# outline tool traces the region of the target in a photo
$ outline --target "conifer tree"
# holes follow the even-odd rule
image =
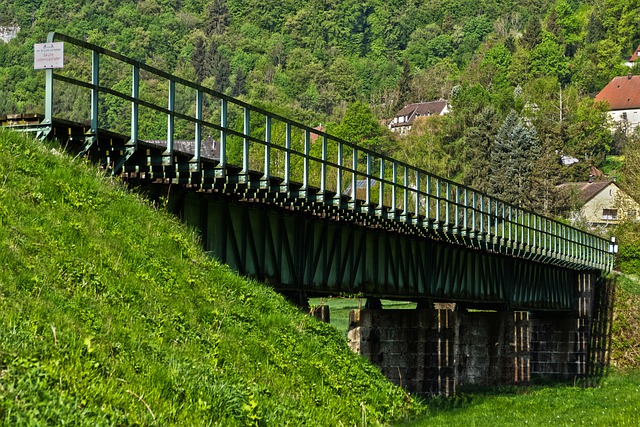
[[[541,151],[539,139],[534,128],[529,128],[513,109],[507,116],[492,145],[490,156],[491,163],[490,188],[493,195],[507,202],[529,209],[534,203],[531,196],[534,183],[534,168]]]

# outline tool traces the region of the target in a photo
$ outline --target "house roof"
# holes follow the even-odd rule
[[[315,142],[319,137],[320,136],[318,133],[312,132],[310,134],[310,143],[315,143]],[[322,132],[326,131],[325,130],[325,128],[321,125],[319,125],[315,127],[312,129]]]
[[[396,123],[392,126],[403,126],[410,125],[418,117],[422,116],[441,115],[448,103],[446,100],[442,100],[409,104],[396,113],[394,117],[401,117],[406,116],[408,117],[407,121]]]
[[[634,76],[630,74],[626,76],[615,77],[595,97],[595,101],[604,101],[608,102],[610,109],[615,110],[636,109],[640,108],[640,76]]]
[[[640,56],[640,44],[634,51],[634,52],[630,58],[629,57],[629,62],[633,62],[637,61],[639,56]]]
[[[578,182],[564,183],[559,185],[560,188],[564,188],[575,189],[579,193],[581,202],[586,203],[598,194],[603,190],[613,183],[612,181],[604,180],[603,181],[583,182]]]

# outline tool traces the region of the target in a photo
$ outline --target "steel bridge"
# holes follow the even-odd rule
[[[309,296],[345,294],[409,300],[425,303],[444,301],[479,307],[537,311],[578,311],[580,282],[586,277],[600,277],[611,270],[614,257],[608,240],[513,205],[324,132],[92,44],[62,34],[50,33],[46,43],[64,42],[65,68],[46,70],[44,115],[3,118],[5,125],[64,141],[70,150],[95,160],[106,170],[164,200],[168,207],[199,230],[206,250],[238,272],[266,281],[282,292],[296,292]]]

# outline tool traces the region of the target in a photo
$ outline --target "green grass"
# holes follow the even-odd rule
[[[71,159],[55,148],[0,129],[0,426],[47,425],[99,426],[162,425],[190,426],[195,425],[360,425],[364,416],[370,425],[386,424],[413,416],[425,409],[383,378],[379,371],[347,348],[342,333],[303,314],[266,286],[240,278],[204,254],[194,234],[176,219],[159,210],[82,161]]]
[[[601,171],[606,175],[612,177],[620,178],[621,174],[622,166],[624,162],[624,156],[607,155],[601,167]]]
[[[330,310],[330,324],[335,327],[338,331],[346,336],[348,330],[349,318],[349,312],[354,309],[364,308],[366,302],[366,298],[333,297],[328,298],[311,298],[309,302],[311,306],[328,305]],[[416,303],[412,302],[387,300],[381,300],[384,309],[412,309],[416,307]]]
[[[509,388],[483,393],[460,393],[454,398],[429,400],[430,414],[420,421],[404,424],[408,426],[485,426],[489,427],[504,426],[623,426],[635,427],[640,424],[640,371],[623,372],[613,373],[603,380],[599,387],[591,388],[562,385],[541,387]]]

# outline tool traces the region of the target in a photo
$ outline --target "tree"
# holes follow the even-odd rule
[[[533,176],[535,161],[540,155],[540,144],[535,128],[528,128],[515,111],[511,111],[506,118],[497,135],[491,147],[490,155],[491,165],[490,186],[491,194],[507,202],[526,208],[531,208],[534,203],[531,196],[534,185]]]
[[[229,11],[224,0],[213,0],[209,5],[205,27],[205,31],[208,36],[224,34],[229,24],[229,17],[230,19]]]
[[[474,116],[471,126],[466,127],[464,133],[463,164],[463,183],[481,191],[486,192],[490,192],[490,178],[491,166],[490,157],[486,154],[491,152],[491,148],[496,136],[498,125],[498,115],[496,109],[490,105],[486,105],[479,113]]]
[[[625,191],[636,201],[640,200],[640,128],[636,127],[634,132],[629,135],[623,151],[625,158],[623,169],[623,177],[621,185],[623,185]]]
[[[331,133],[340,138],[364,148],[383,154],[388,154],[391,148],[391,139],[386,128],[379,124],[368,105],[360,101],[356,101],[348,106],[342,120]]]
[[[542,41],[542,29],[540,21],[538,17],[534,15],[530,17],[529,21],[527,23],[524,33],[520,39],[520,42],[528,49],[532,49]]]
[[[413,124],[411,131],[408,136],[400,141],[398,150],[396,154],[399,159],[407,163],[433,174],[444,177],[450,178],[456,173],[454,160],[448,148],[447,130],[448,126],[447,120],[442,116],[431,116],[418,119]]]
[[[410,99],[411,95],[411,68],[408,60],[406,58],[403,62],[403,68],[399,83],[397,93],[398,93],[398,97],[393,110],[398,111],[406,105]]]
[[[564,51],[563,47],[550,37],[545,37],[543,41],[534,48],[531,54],[531,60],[532,72],[536,77],[553,76],[557,78],[560,82],[565,83],[569,77],[568,62],[564,55]]]
[[[206,59],[207,50],[204,37],[197,37],[194,48],[191,58],[192,65],[194,68],[196,76],[198,83],[200,83],[207,77],[208,73]]]

